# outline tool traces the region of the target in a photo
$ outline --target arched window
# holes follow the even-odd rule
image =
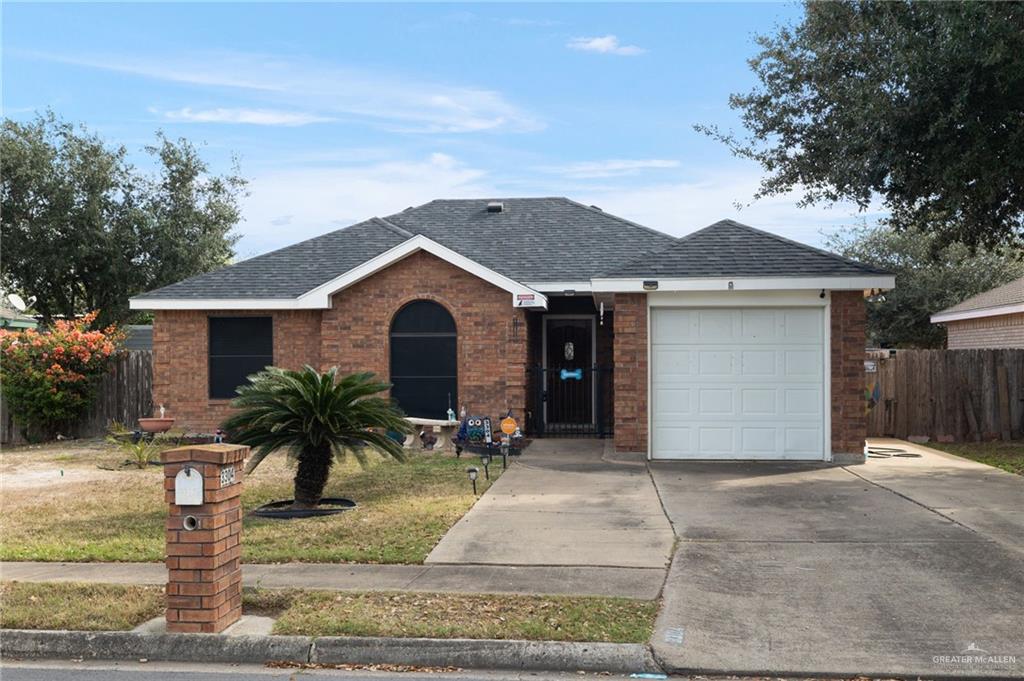
[[[392,321],[390,336],[390,380],[393,386],[390,394],[409,416],[439,419],[445,418],[448,407],[458,412],[457,389],[456,325],[453,318],[444,307],[431,301],[419,300],[407,304],[397,312]]]

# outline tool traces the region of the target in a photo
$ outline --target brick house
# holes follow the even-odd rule
[[[947,348],[952,349],[1024,348],[1024,277],[972,297],[931,317],[932,323],[942,324],[947,329]]]
[[[438,200],[390,216],[370,220],[136,297],[131,308],[154,311],[154,399],[186,428],[211,431],[228,415],[230,397],[246,376],[269,364],[289,368],[338,366],[343,372],[372,371],[392,382],[392,396],[409,415],[442,419],[448,409],[495,417],[511,409],[533,435],[613,435],[616,450],[646,453],[651,459],[770,459],[841,460],[862,458],[865,429],[863,354],[865,343],[865,291],[893,287],[892,275],[726,219],[680,239],[561,197],[489,200]]]

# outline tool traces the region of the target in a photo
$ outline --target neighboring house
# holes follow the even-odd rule
[[[124,343],[124,349],[131,351],[152,351],[152,343],[153,329],[152,325],[126,325],[124,328],[126,335]]]
[[[0,329],[19,331],[27,329],[34,329],[38,327],[38,323],[36,319],[21,312],[8,303],[6,299],[0,298]]]
[[[532,434],[613,434],[617,450],[644,452],[654,459],[861,459],[866,426],[864,389],[865,291],[893,287],[893,275],[726,219],[680,239],[564,198],[487,200],[438,200],[383,218],[376,218],[133,298],[131,308],[154,311],[154,404],[164,404],[183,427],[211,430],[229,413],[229,400],[247,375],[269,364],[290,368],[339,366],[343,372],[372,371],[393,383],[392,395],[410,415],[443,418],[448,408],[494,418],[511,409]]]
[[[947,345],[948,349],[1024,348],[1024,277],[972,297],[931,317],[932,323],[942,324],[947,330]]]

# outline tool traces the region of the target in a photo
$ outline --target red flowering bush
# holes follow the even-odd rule
[[[68,425],[88,409],[94,398],[98,381],[107,370],[109,359],[123,341],[125,334],[113,325],[101,330],[89,330],[98,313],[93,312],[75,320],[57,321],[47,331],[26,330],[18,332],[0,331],[0,387],[14,419],[32,436],[48,436],[57,426]]]

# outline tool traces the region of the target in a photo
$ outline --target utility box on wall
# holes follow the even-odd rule
[[[220,633],[241,617],[241,582],[240,545],[242,521],[241,499],[243,468],[249,447],[226,444],[215,444],[183,447],[163,452],[165,498],[170,508],[166,526],[166,563],[168,570],[166,619],[168,632]]]

